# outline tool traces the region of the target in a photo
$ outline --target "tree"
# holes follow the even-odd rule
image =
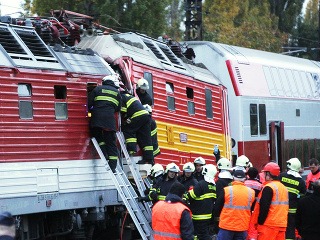
[[[270,51],[279,52],[283,43],[286,39],[286,35],[279,31],[276,23],[278,18],[274,15],[271,15],[269,10],[270,6],[267,1],[259,0],[236,0],[232,1],[224,0],[206,0],[204,6],[205,11],[204,20],[205,29],[204,30],[204,36],[205,40],[219,42],[251,48]]]

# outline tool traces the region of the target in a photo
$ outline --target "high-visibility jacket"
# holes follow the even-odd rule
[[[271,203],[266,220],[263,224],[264,225],[272,227],[287,227],[287,219],[289,208],[289,202],[288,191],[286,187],[279,181],[271,181],[267,183],[266,183],[264,187],[270,187],[273,191],[273,195],[271,201]],[[258,197],[257,204],[256,202],[255,213],[253,214],[257,214],[256,213],[257,206],[260,210],[260,201],[263,191],[261,191]]]
[[[255,194],[254,190],[250,188],[245,186],[243,182],[237,181],[233,181],[232,186],[224,187],[225,200],[224,205],[222,211],[220,215],[219,227],[226,230],[237,231],[247,231],[249,227],[250,220],[251,214],[251,206],[255,199]]]
[[[159,201],[152,207],[152,222],[153,236],[155,240],[164,240],[177,239],[181,239],[180,223],[182,212],[186,209],[190,214],[191,218],[191,212],[189,208],[183,204],[178,202],[173,203],[164,201]]]
[[[316,180],[320,179],[320,170],[318,170],[315,174],[311,172],[307,175],[306,181],[306,185],[307,191],[309,194],[313,193],[313,187],[311,183],[315,182]]]

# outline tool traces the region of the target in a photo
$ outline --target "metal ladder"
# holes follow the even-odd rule
[[[133,177],[139,192],[140,196],[145,197],[145,193],[146,187],[145,182],[140,175],[138,167],[134,160],[130,157],[128,152],[126,148],[124,137],[122,133],[118,131],[116,134],[121,147],[122,151],[124,155]],[[151,202],[143,202],[144,205],[150,217],[148,219],[150,218],[150,223],[151,221]]]
[[[92,141],[98,153],[100,158],[105,162],[105,166],[107,171],[110,175],[116,187],[118,192],[131,217],[143,240],[153,240],[152,229],[150,224],[151,220],[151,216],[142,203],[138,202],[138,196],[119,164],[117,164],[116,172],[112,173],[111,169],[98,143],[95,138],[91,138]]]

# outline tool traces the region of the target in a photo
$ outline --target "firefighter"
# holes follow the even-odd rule
[[[217,198],[219,197],[222,192],[223,194],[223,188],[230,185],[233,180],[233,177],[231,173],[232,168],[231,167],[231,162],[226,158],[220,158],[218,162],[217,163],[217,167],[219,172],[218,176],[218,180],[216,182],[216,188]]]
[[[296,225],[298,232],[302,237],[303,240],[319,240],[320,232],[320,220],[319,222],[320,216],[320,180],[316,180],[315,182],[311,183],[313,186],[313,193],[299,200],[297,209],[296,218]]]
[[[209,232],[209,228],[212,218],[214,205],[216,200],[216,188],[214,179],[217,173],[216,167],[212,164],[208,164],[203,166],[202,172],[204,179],[200,181],[195,185],[193,189],[189,190],[187,197],[190,203],[190,208],[192,212],[192,217],[195,230],[195,234],[199,240],[212,240]]]
[[[295,238],[295,220],[298,202],[299,198],[305,195],[306,191],[306,187],[305,182],[302,178],[299,172],[301,168],[301,163],[299,159],[297,158],[292,158],[287,161],[287,167],[288,171],[280,174],[280,182],[286,186],[289,193],[289,205],[288,222],[286,232],[286,240],[294,240]]]
[[[205,159],[204,159],[201,157],[197,157],[197,159],[196,157],[194,161],[195,169],[194,176],[198,182],[204,179],[204,176],[202,174],[203,167],[206,163]]]
[[[151,136],[153,148],[153,155],[154,157],[158,156],[161,152],[158,144],[157,129],[157,125],[155,120],[151,117]],[[148,112],[149,112],[150,116],[152,116],[152,109],[150,105],[146,104],[144,105],[143,105]]]
[[[153,151],[151,136],[151,118],[149,114],[145,109],[138,99],[124,91],[121,91],[122,105],[121,110],[122,118],[123,118],[121,127],[126,140],[127,150],[130,155],[134,155],[137,150],[136,148],[137,142],[142,150],[142,155],[143,159],[138,162],[138,164],[154,164]]]
[[[313,158],[309,160],[310,173],[308,174],[306,179],[307,195],[312,194],[313,192],[313,185],[311,183],[315,182],[316,180],[320,179],[320,175],[319,162],[317,159]]]
[[[247,170],[249,166],[250,160],[244,155],[242,155],[238,157],[236,161],[235,167],[234,168],[235,170],[239,169],[245,171],[243,172],[247,172]]]
[[[113,173],[117,167],[118,152],[116,144],[116,126],[115,113],[120,111],[121,105],[121,98],[118,90],[119,84],[118,76],[116,74],[105,76],[102,80],[102,85],[95,87],[89,95],[88,104],[91,111],[91,118],[90,123],[92,134],[96,139],[106,159],[108,159],[109,165]]]
[[[153,186],[157,184],[157,182],[161,180],[164,174],[164,169],[162,165],[157,163],[153,165],[150,170],[150,174],[148,177],[148,179],[150,179],[151,185],[152,186],[144,191],[146,192],[144,192],[146,196],[144,197],[139,197],[138,199],[140,202],[145,201],[147,202],[153,200],[149,198],[149,194],[152,187]]]
[[[185,189],[181,183],[175,182],[170,189],[165,201],[160,201],[155,204],[152,209],[152,220],[153,238],[156,240],[173,239],[194,240],[194,229],[191,216],[191,212],[189,208],[183,203],[182,199]]]
[[[195,170],[194,164],[192,162],[188,162],[183,165],[183,173],[178,179],[180,183],[182,183],[186,190],[187,191],[191,190],[198,182],[194,177],[193,174]]]
[[[165,173],[162,178],[160,178],[150,190],[149,197],[149,199],[153,201],[153,203],[154,203],[160,200],[165,200],[166,196],[168,193],[172,185],[176,182],[178,182],[177,177],[177,176],[180,171],[179,167],[174,163],[170,163],[166,166]]]
[[[289,206],[289,200],[287,188],[278,180],[280,173],[280,169],[279,165],[273,162],[270,162],[264,166],[263,171],[265,175],[265,184],[262,191],[259,194],[258,199],[255,206],[252,218],[253,223],[257,227],[258,235],[258,240],[284,240],[287,225],[287,221]]]
[[[142,78],[138,80],[136,86],[136,93],[140,100],[142,104],[142,105],[149,104],[147,105],[152,106],[153,104],[151,96],[150,96],[146,90],[150,89],[149,88],[149,84],[147,80],[143,78]]]
[[[245,240],[247,236],[247,229],[248,231],[251,215],[251,207],[253,203],[255,198],[255,194],[254,190],[244,185],[244,181],[246,180],[246,174],[241,170],[235,170],[233,176],[234,180],[231,185],[224,188],[222,193],[217,199],[214,214],[215,212],[215,218],[219,223],[219,231],[217,236],[217,240],[231,240],[236,239],[241,240]]]

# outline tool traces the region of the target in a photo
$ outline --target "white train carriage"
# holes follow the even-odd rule
[[[320,63],[304,59],[273,53],[223,44],[208,42],[191,41],[186,44],[195,51],[195,62],[204,63],[228,89],[228,102],[230,114],[230,129],[233,140],[233,160],[239,155],[245,154],[257,168],[271,160],[275,160],[285,169],[285,161],[292,157],[298,157],[302,162],[304,166],[308,166],[307,162],[311,157],[320,158]]]

